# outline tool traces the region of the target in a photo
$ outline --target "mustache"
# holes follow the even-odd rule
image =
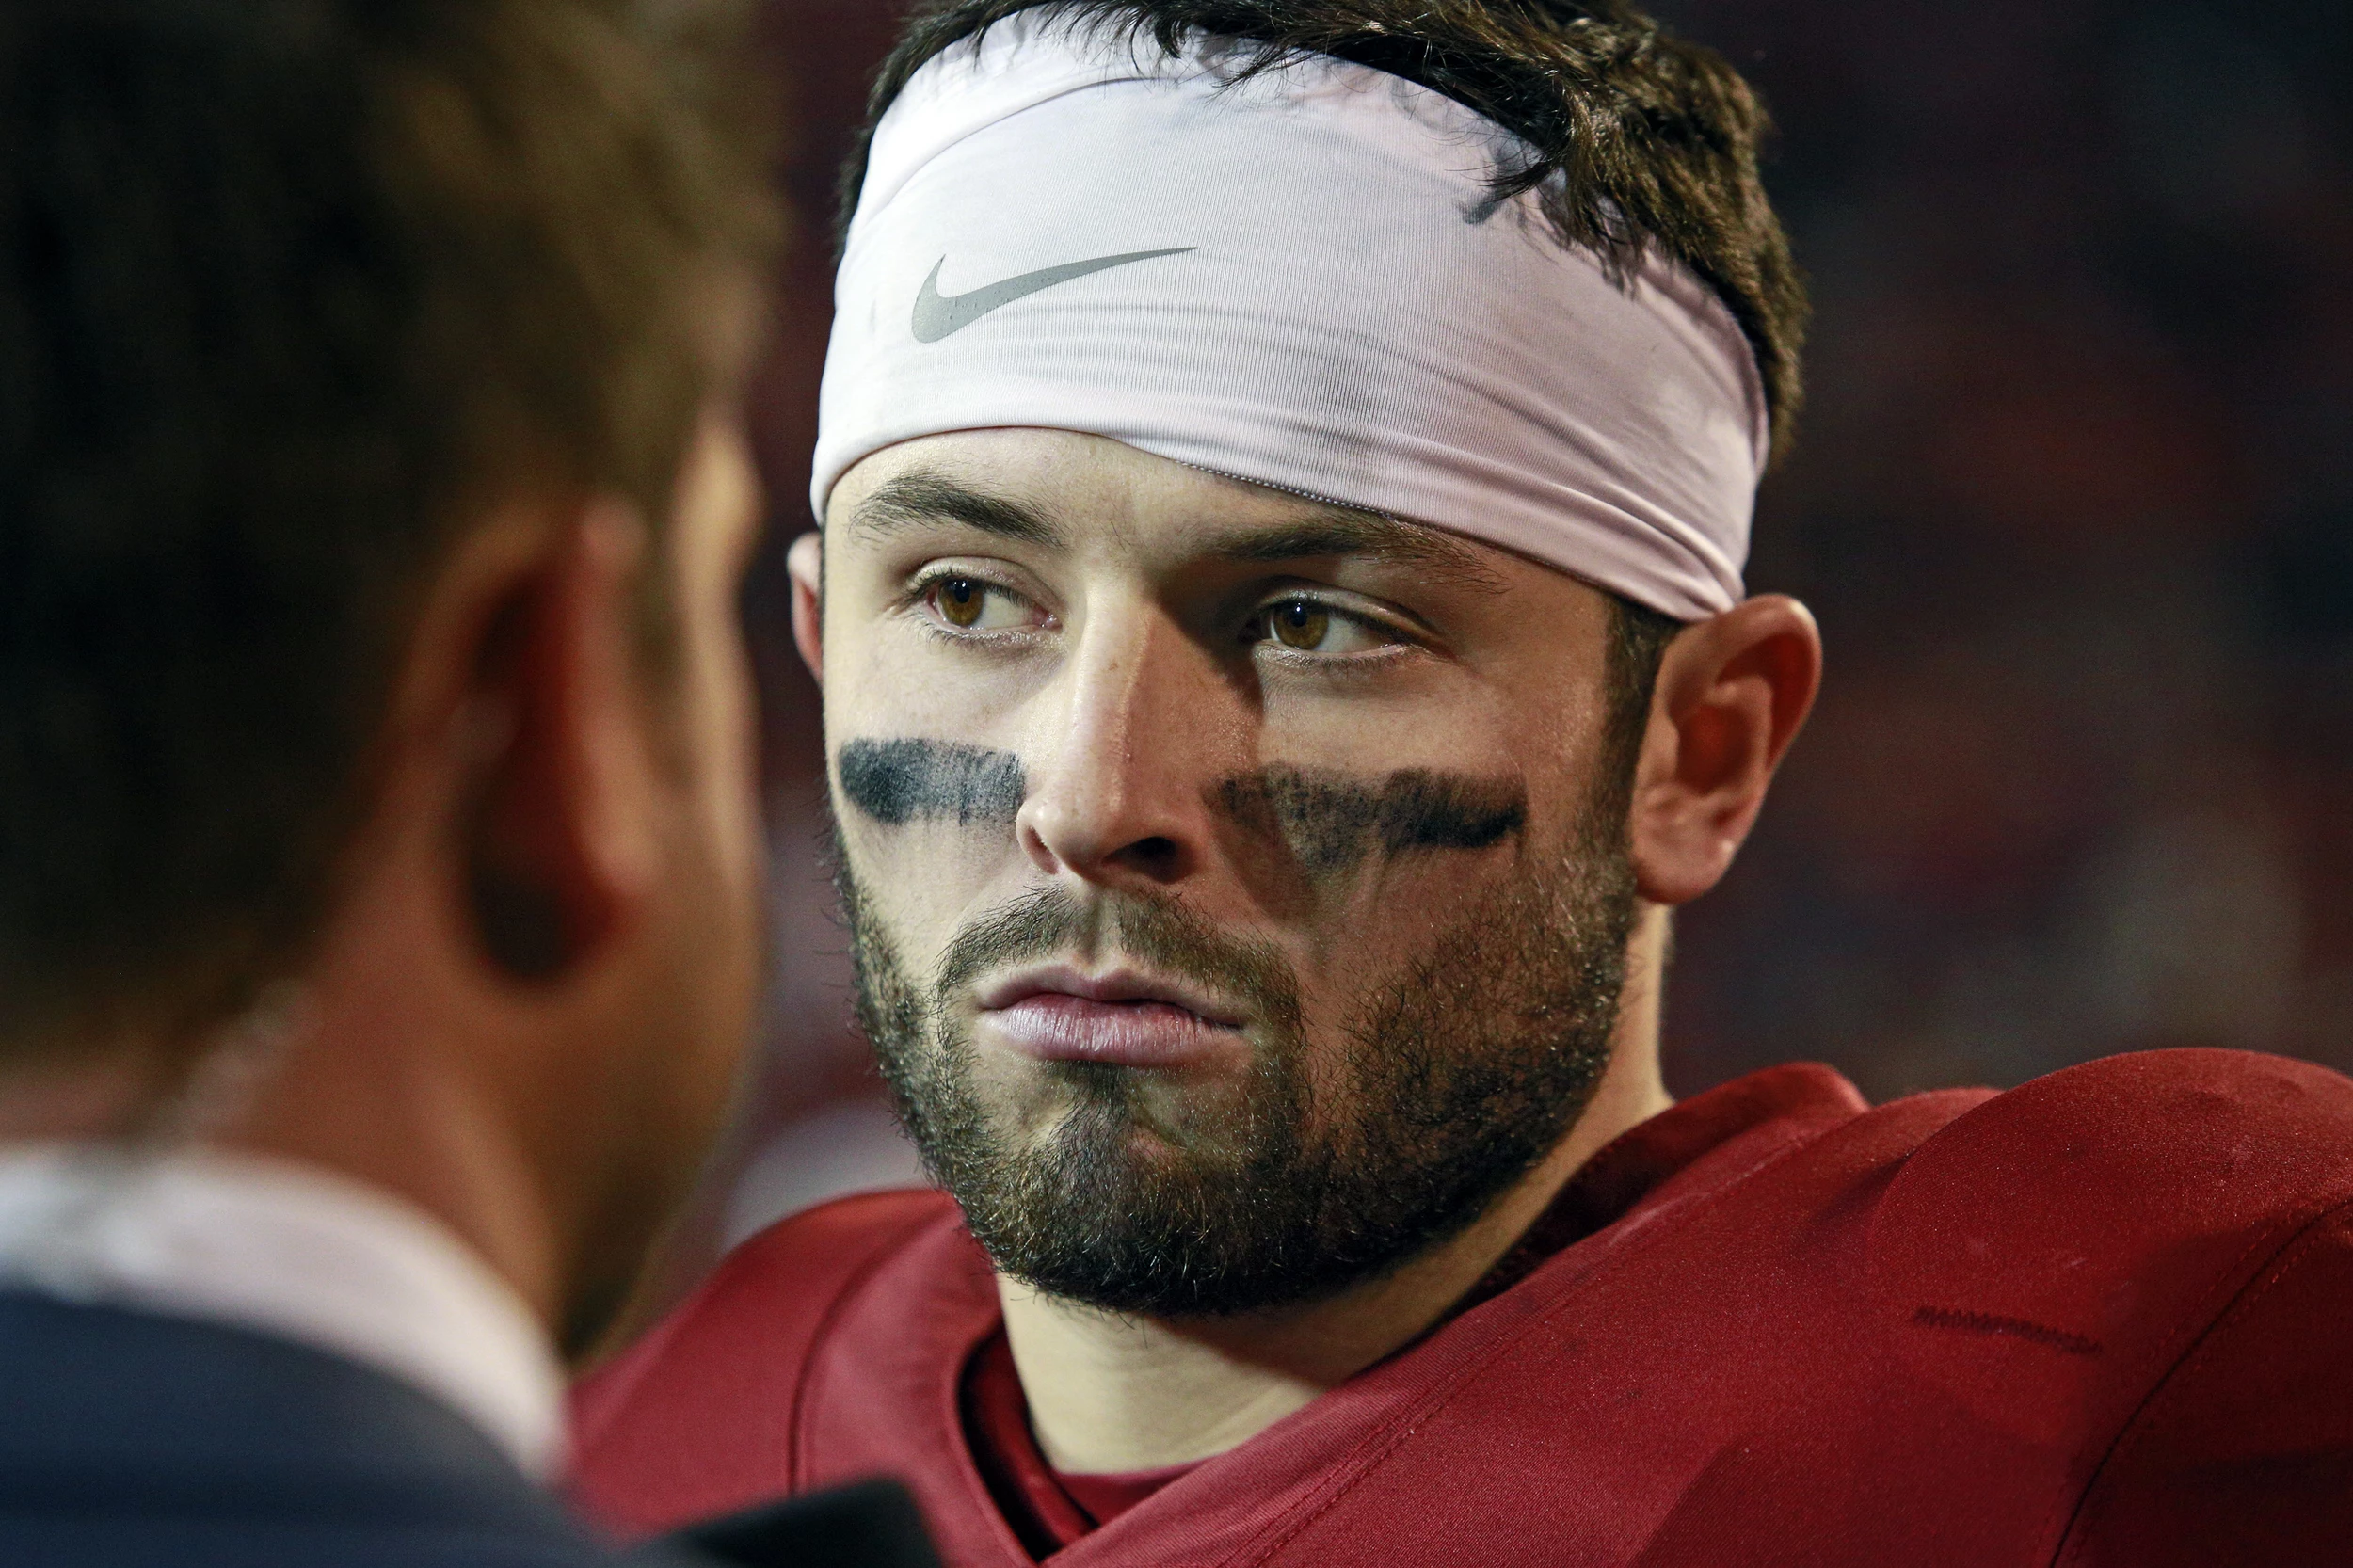
[[[1082,900],[1056,887],[1032,890],[963,926],[941,955],[935,982],[936,995],[944,1002],[992,970],[1068,955],[1090,959],[1112,952],[1164,973],[1200,983],[1240,1002],[1280,1039],[1296,1038],[1302,1016],[1297,973],[1273,944],[1228,934],[1174,897],[1127,893]]]
[[[1204,792],[1209,807],[1250,838],[1281,844],[1309,872],[1325,875],[1358,866],[1376,853],[1393,856],[1426,851],[1486,849],[1526,829],[1529,804],[1525,781],[1416,768],[1369,777],[1334,769],[1273,764],[1214,782]],[[960,825],[1011,825],[1027,795],[1027,772],[1021,760],[1012,753],[921,738],[852,739],[837,752],[837,771],[844,799],[872,821],[893,827],[922,820],[952,820]]]

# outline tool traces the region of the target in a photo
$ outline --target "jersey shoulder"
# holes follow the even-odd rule
[[[1828,1563],[2027,1561],[2073,1565],[2338,1561],[2353,1529],[2353,1339],[2342,1331],[2353,1272],[2353,1080],[2309,1064],[2234,1052],[2176,1049],[2088,1063],[2000,1094],[1945,1091],[1867,1110],[1797,1143],[1692,1215],[1642,1272],[1642,1334],[1695,1323],[1668,1364],[1716,1364],[1673,1402],[1679,1412],[1721,1411],[1720,1440],[1644,1560],[1721,1561],[1731,1519],[1758,1542],[1807,1542],[1805,1560]],[[1719,1300],[1743,1302],[1738,1352],[1721,1336]]]
[[[2249,1505],[2332,1496],[2327,1528],[2353,1523],[2353,1351],[2341,1329],[2353,1276],[2353,1080],[2312,1064],[2224,1050],[2165,1050],[2115,1057],[2071,1068],[1982,1101],[1922,1142],[1890,1180],[1869,1221],[1868,1288],[1896,1353],[1894,1369],[1985,1430],[2036,1444],[2067,1432],[2083,1507],[2066,1530],[2069,1561],[2177,1562],[2244,1548],[2239,1512],[2185,1504],[2227,1480]]]
[[[2097,1276],[2120,1269],[2144,1284],[2172,1274],[2200,1280],[2265,1236],[2306,1224],[2353,1192],[2353,1080],[2308,1063],[2236,1050],[2174,1049],[2119,1055],[2057,1072],[1978,1102],[1934,1131],[1911,1153],[1874,1214],[1873,1252],[1881,1270],[1906,1270],[1967,1291],[2006,1277],[2047,1287],[2051,1271]]]
[[[573,1397],[574,1489],[581,1505],[605,1526],[633,1535],[788,1490],[791,1424],[803,1371],[839,1305],[872,1273],[920,1237],[961,1222],[952,1198],[936,1190],[904,1190],[845,1196],[786,1218],[735,1247],[702,1286],[656,1327],[579,1385]],[[731,1440],[714,1449],[712,1432],[728,1431]]]

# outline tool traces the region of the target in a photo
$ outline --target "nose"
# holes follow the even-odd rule
[[[1042,872],[1108,888],[1170,886],[1199,870],[1209,848],[1207,792],[1230,718],[1224,711],[1232,699],[1211,657],[1163,615],[1141,607],[1091,616],[1061,675],[1062,697],[1051,740],[1032,744],[1031,789],[1016,818],[1016,834],[1024,852]]]

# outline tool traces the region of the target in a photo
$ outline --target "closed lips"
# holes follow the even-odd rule
[[[1022,1054],[1043,1061],[1160,1069],[1204,1065],[1247,1054],[1241,1018],[1229,1009],[1181,987],[1128,976],[1091,978],[1066,973],[1016,976],[987,987],[980,997],[984,1032]]]

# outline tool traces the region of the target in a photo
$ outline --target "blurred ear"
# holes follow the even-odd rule
[[[1809,712],[1818,687],[1823,659],[1818,629],[1805,606],[1785,596],[1766,595],[1684,630],[1664,653],[1635,781],[1629,824],[1633,863],[1641,897],[1666,906],[1682,904],[1710,889],[1724,874],[1756,818],[1774,772]]]
[[[822,584],[823,535],[813,531],[798,536],[789,548],[787,560],[792,582],[792,626],[796,646],[812,676],[823,681],[822,616]]]
[[[464,749],[455,798],[466,903],[484,956],[515,982],[548,982],[585,964],[631,924],[657,877],[660,838],[654,703],[643,690],[636,654],[637,576],[646,533],[632,510],[616,501],[596,500],[562,521],[543,547],[487,587],[458,712]]]

